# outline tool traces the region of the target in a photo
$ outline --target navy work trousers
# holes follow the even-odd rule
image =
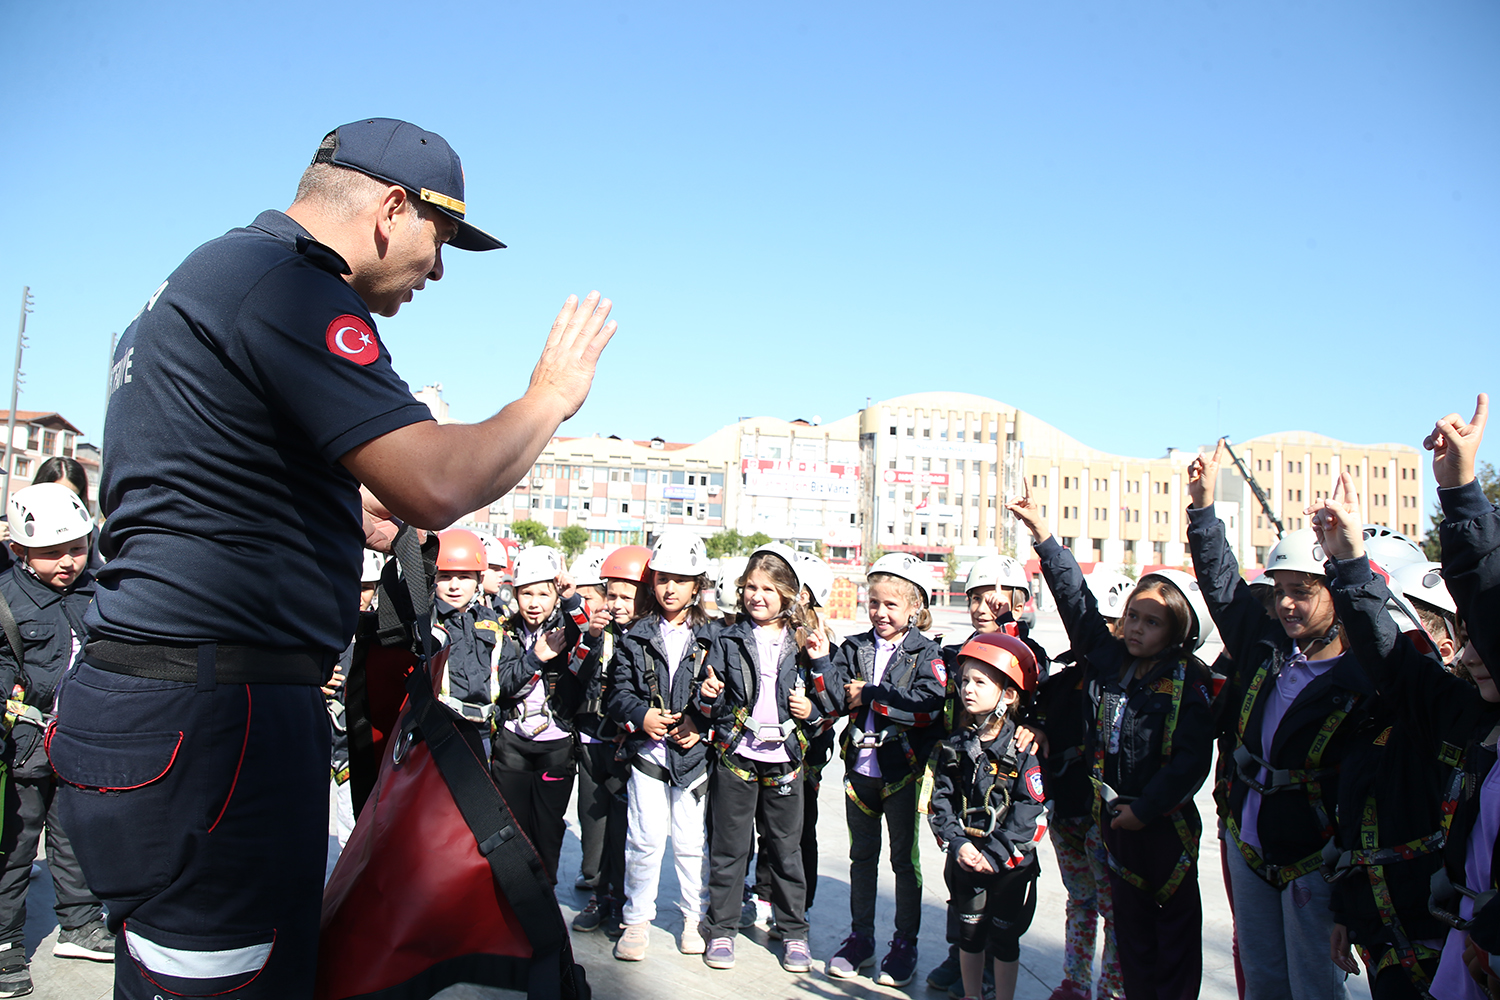
[[[58,722],[50,743],[52,763],[63,782],[58,805],[90,887],[107,904],[110,928],[116,932],[115,998],[132,1000],[226,995],[239,1000],[304,1000],[313,994],[326,847],[330,728],[322,693],[312,685],[214,684],[211,674],[197,685],[122,675],[85,663],[65,677],[58,694]]]

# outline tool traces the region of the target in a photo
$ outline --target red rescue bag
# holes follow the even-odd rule
[[[382,581],[381,607],[412,601],[403,645],[380,646],[372,640],[350,679],[364,667],[369,695],[365,723],[380,732],[378,774],[325,891],[316,993],[317,1000],[424,1000],[456,982],[516,990],[532,1000],[588,1000],[589,989],[582,969],[575,965],[564,919],[537,852],[519,829],[490,773],[478,729],[435,698],[435,679],[441,677],[448,650],[432,651],[430,582],[419,590],[411,581],[426,577],[414,535],[396,536],[399,567]],[[387,721],[390,687],[403,679],[406,699],[397,718]],[[351,755],[357,744],[351,722]]]

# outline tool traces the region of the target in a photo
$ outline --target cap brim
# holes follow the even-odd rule
[[[484,251],[507,248],[506,245],[493,236],[463,220],[456,220],[459,227],[457,235],[450,241],[448,245],[460,250],[471,251]]]

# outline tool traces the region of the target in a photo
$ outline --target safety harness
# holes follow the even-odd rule
[[[738,706],[728,721],[714,728],[713,745],[719,752],[719,765],[746,783],[757,782],[764,787],[771,788],[779,795],[790,795],[794,785],[802,775],[801,761],[805,756],[809,742],[802,728],[794,718],[779,724],[759,722],[752,717],[750,708]],[[733,763],[730,758],[748,734],[763,743],[784,743],[789,739],[794,739],[798,747],[798,765],[782,775],[758,775]],[[739,658],[742,685],[748,699],[758,680],[758,671],[749,670],[745,656]],[[777,665],[779,673],[780,658],[790,634],[783,629],[782,643],[777,648]]]
[[[1109,803],[1128,803],[1133,798],[1116,795],[1104,781],[1105,757],[1119,730],[1128,698],[1128,692],[1106,691],[1100,699],[1095,731],[1095,748],[1091,777],[1095,789],[1094,818],[1102,831],[1104,824],[1103,807],[1107,796]],[[1125,881],[1140,891],[1152,894],[1158,905],[1166,905],[1197,862],[1201,827],[1195,828],[1188,822],[1180,805],[1169,812],[1183,849],[1166,882],[1155,889],[1142,877],[1126,868],[1110,851],[1107,857],[1109,867]],[[1180,660],[1170,673],[1171,700],[1161,740],[1161,758],[1163,766],[1171,761],[1174,739],[1186,686],[1186,662]]]
[[[641,645],[648,650],[652,661],[645,673],[648,691],[648,705],[666,714],[673,713],[668,700],[662,696],[657,665],[665,666],[653,643],[646,642]],[[634,768],[649,777],[670,785],[678,784],[671,771],[637,752],[630,761]],[[696,801],[700,801],[707,790],[707,764],[686,786]],[[690,677],[696,678],[707,655],[708,645],[706,640],[698,638],[694,640],[697,647],[693,657]]]
[[[909,731],[912,727],[930,725],[937,717],[923,713],[911,713],[891,708],[883,703],[869,705],[867,709],[890,720],[891,724],[879,729],[865,730],[859,727],[858,718],[865,708],[854,709],[849,714],[850,719],[843,732],[842,756],[851,765],[861,750],[879,748],[891,742],[898,743],[908,766],[908,773],[896,782],[883,784],[880,792],[882,801],[900,792],[917,780],[923,769],[910,742]],[[892,678],[892,687],[905,687],[916,673],[918,656],[916,652],[898,647],[892,654],[892,660],[901,657],[900,664],[888,663],[886,676]],[[852,766],[846,768],[844,782],[846,796],[866,815],[873,817],[880,815],[860,799],[853,786]],[[874,684],[872,655],[868,670],[861,661],[861,678],[867,684]],[[822,675],[815,675],[815,688],[822,690]]]
[[[1239,778],[1263,796],[1303,788],[1325,840],[1333,838],[1334,828],[1323,802],[1321,779],[1337,772],[1335,768],[1322,768],[1322,758],[1333,736],[1355,706],[1359,695],[1349,692],[1325,719],[1310,747],[1302,769],[1273,769],[1269,762],[1253,753],[1245,746],[1244,737],[1256,698],[1274,666],[1279,674],[1283,654],[1278,650],[1254,675],[1242,701],[1237,727],[1237,748],[1233,757]],[[1289,865],[1273,865],[1265,861],[1256,849],[1242,840],[1238,818],[1232,811],[1224,820],[1247,864],[1256,875],[1277,889],[1283,888],[1296,879],[1318,869],[1323,863],[1323,848]],[[1270,784],[1259,781],[1255,766],[1268,770],[1271,774]]]

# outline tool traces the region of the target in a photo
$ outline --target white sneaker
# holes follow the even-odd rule
[[[624,961],[640,961],[644,958],[649,942],[649,925],[645,923],[625,925],[621,936],[615,946],[613,954],[616,959]]]
[[[702,935],[697,920],[685,924],[681,934],[679,944],[679,951],[684,954],[693,955],[700,955],[706,952],[706,941]]]

